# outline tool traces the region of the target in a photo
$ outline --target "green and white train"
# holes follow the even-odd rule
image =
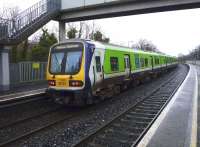
[[[49,85],[48,92],[57,102],[67,104],[83,105],[88,103],[91,104],[95,98],[99,97],[103,99],[119,93],[119,92],[127,87],[131,84],[133,84],[142,79],[146,76],[154,75],[158,73],[173,67],[177,66],[177,59],[171,56],[150,52],[146,52],[125,47],[109,44],[102,43],[89,40],[67,40],[63,42],[56,44],[50,49],[48,65],[47,72],[47,78]]]

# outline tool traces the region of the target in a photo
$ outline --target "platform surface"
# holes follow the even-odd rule
[[[2,92],[0,92],[0,103],[5,101],[8,100],[19,99],[25,97],[34,95],[43,93],[45,92],[47,88],[47,84],[45,83],[39,83],[37,84],[25,85],[17,87],[8,91]]]
[[[199,69],[192,65],[190,65],[190,70],[185,80],[174,96],[155,122],[139,144],[138,147],[196,147],[197,145],[197,123],[198,89],[198,82],[197,71],[198,69],[200,74],[200,67]]]

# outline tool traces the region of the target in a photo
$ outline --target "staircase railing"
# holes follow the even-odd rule
[[[61,1],[59,0],[42,0],[31,7],[20,13],[17,17],[13,18],[10,20],[8,20],[0,18],[0,40],[6,39],[10,39],[15,38],[15,36],[19,35],[20,31],[26,28],[30,25],[35,22],[40,18],[45,15],[51,14],[57,12],[55,11],[59,11],[61,7]]]
[[[7,38],[8,34],[8,28],[10,21],[11,20],[0,18],[0,39],[4,39]]]

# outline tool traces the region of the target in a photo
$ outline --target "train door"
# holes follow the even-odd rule
[[[129,55],[125,55],[124,58],[125,69],[125,73],[127,78],[130,77],[131,72],[130,61],[130,56]]]
[[[154,67],[153,56],[151,56],[151,61],[152,71]]]
[[[101,83],[101,82],[103,79],[103,74],[102,63],[103,59],[102,61],[102,55],[101,51],[96,50],[94,56],[95,54],[94,62],[95,62],[94,66],[95,64],[94,69],[94,83]]]
[[[167,68],[167,57],[165,57],[165,62]]]

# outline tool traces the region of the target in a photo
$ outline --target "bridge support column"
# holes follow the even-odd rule
[[[0,91],[4,91],[9,90],[10,86],[10,80],[9,65],[9,48],[7,47],[3,47],[3,50],[1,47],[0,52]]]
[[[59,21],[59,40],[60,42],[65,40],[66,38],[66,31],[65,22],[61,21]]]

